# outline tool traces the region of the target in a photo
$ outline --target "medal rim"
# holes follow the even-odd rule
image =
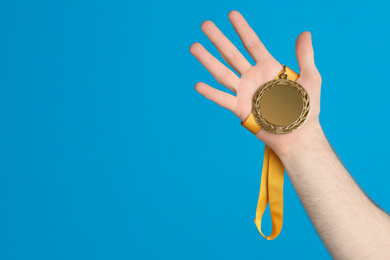
[[[310,98],[305,88],[295,81],[288,79],[283,79],[279,78],[270,81],[266,83],[256,91],[252,101],[252,111],[255,119],[258,124],[264,129],[270,132],[278,134],[287,134],[295,131],[301,127],[306,121],[309,116],[310,112]],[[295,89],[300,93],[303,103],[303,107],[300,116],[293,122],[287,125],[276,125],[271,123],[264,118],[261,112],[260,105],[261,99],[266,92],[272,88],[278,86],[286,86],[291,87]]]

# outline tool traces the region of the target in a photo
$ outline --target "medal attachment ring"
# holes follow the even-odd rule
[[[263,129],[276,134],[285,134],[290,133],[300,128],[306,121],[310,113],[310,99],[306,90],[298,83],[292,80],[287,79],[286,66],[282,64],[284,68],[283,72],[278,78],[268,82],[258,89],[253,98],[252,105],[253,114],[256,121]]]

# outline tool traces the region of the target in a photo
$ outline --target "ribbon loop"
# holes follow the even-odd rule
[[[272,240],[278,236],[282,228],[283,220],[283,196],[284,174],[284,167],[279,158],[273,150],[269,146],[265,145],[264,157],[260,191],[256,213],[255,223],[261,235],[268,240]],[[261,230],[261,220],[265,210],[269,201],[273,228],[271,235],[267,236],[264,235]]]

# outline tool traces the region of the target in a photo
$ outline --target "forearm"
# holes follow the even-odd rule
[[[328,141],[319,123],[318,123],[304,140],[295,142],[286,153],[279,156],[303,205],[322,241],[334,259],[385,259],[390,257],[390,217],[375,205],[369,199],[355,182],[336,155]]]

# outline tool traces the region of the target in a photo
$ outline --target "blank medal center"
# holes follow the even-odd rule
[[[285,86],[276,86],[266,91],[261,99],[260,106],[261,113],[266,120],[270,123],[275,125],[284,126],[288,125],[292,123],[299,118],[303,108],[303,101],[300,93],[295,89],[291,87]]]

